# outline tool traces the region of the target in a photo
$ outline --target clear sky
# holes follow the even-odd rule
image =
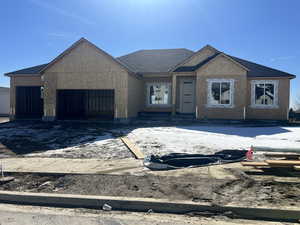
[[[119,56],[140,49],[175,48],[180,48],[184,47],[193,50],[197,50],[208,44],[226,53],[291,73],[299,76],[292,81],[292,98],[300,94],[300,0],[294,0],[195,0],[2,0],[0,11],[0,86],[9,86],[9,79],[1,74],[31,66],[47,63],[81,37],[85,37],[104,50],[114,56]]]

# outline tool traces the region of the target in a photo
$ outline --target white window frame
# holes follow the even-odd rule
[[[171,105],[172,92],[171,87],[171,82],[147,82],[146,85],[146,106],[149,107],[170,107]],[[150,100],[149,102],[150,96],[150,86],[154,86],[152,85],[167,85],[169,90],[169,93],[168,104],[150,104]]]
[[[252,80],[251,83],[251,108],[272,109],[277,108],[278,108],[278,87],[279,81],[277,80]],[[256,98],[255,89],[257,84],[273,84],[274,86],[274,95],[273,104],[271,105],[260,104],[256,104]]]
[[[235,87],[234,86],[235,80],[233,79],[207,79],[207,105],[205,105],[209,108],[234,108],[234,91]],[[214,82],[220,83],[225,82],[230,83],[230,93],[229,97],[230,103],[228,104],[217,104],[213,103],[212,87],[212,83],[216,83]]]

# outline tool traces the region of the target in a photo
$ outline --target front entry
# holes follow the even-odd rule
[[[180,109],[181,113],[195,113],[195,79],[191,78],[187,78],[189,79],[182,79],[180,83]]]

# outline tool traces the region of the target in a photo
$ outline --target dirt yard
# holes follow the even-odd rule
[[[196,175],[175,177],[166,177],[150,175],[139,176],[129,175],[78,175],[56,176],[44,176],[28,174],[29,175],[15,175],[15,180],[6,184],[0,185],[0,190],[37,192],[60,193],[74,194],[93,195],[122,196],[133,197],[162,198],[172,200],[189,200],[197,202],[209,202],[215,205],[221,205],[232,204],[246,206],[293,207],[300,207],[300,183],[280,183],[272,181],[255,181],[248,177],[243,177],[237,180],[221,180],[200,178]]]
[[[252,145],[274,147],[300,147],[300,127],[294,127],[235,124],[230,125],[188,124],[163,122],[149,123],[137,123],[124,125],[116,124],[68,122],[56,122],[52,123],[23,121],[0,124],[0,158],[9,156],[32,157],[93,158],[106,160],[111,159],[117,160],[132,157],[131,153],[122,143],[118,136],[125,135],[135,142],[146,155],[153,154],[164,154],[172,152],[203,153],[211,153],[225,149],[247,149]],[[292,183],[276,182],[270,178],[262,181],[253,180],[249,175],[244,175],[235,180],[216,179],[200,176],[194,173],[176,176],[169,175],[165,176],[149,173],[138,174],[134,175],[125,173],[121,175],[85,175],[41,176],[32,174],[22,175],[15,175],[15,180],[7,184],[0,185],[0,190],[80,194],[163,198],[181,200],[204,201],[219,205],[232,204],[248,206],[300,207],[300,181]]]
[[[74,122],[62,122],[48,123],[36,121],[23,121],[21,122],[13,122],[0,125],[0,151],[2,145],[2,150],[0,153],[0,157],[16,155],[19,156],[35,157],[33,156],[45,157],[83,158],[119,159],[132,157],[132,155],[124,145],[121,140],[111,133],[103,131],[110,128],[105,125],[99,126],[99,124]]]
[[[160,155],[175,152],[211,154],[224,149],[249,149],[251,145],[273,147],[296,147],[300,148],[300,126],[284,126],[260,124],[232,124],[228,125],[216,124],[204,124],[192,122],[145,121],[124,125],[87,122],[60,122],[48,123],[36,121],[25,121],[0,124],[0,158],[8,155],[17,155],[29,157],[49,157],[82,158],[119,159],[133,157],[118,137],[122,134],[126,135],[143,151],[145,155],[156,154]]]

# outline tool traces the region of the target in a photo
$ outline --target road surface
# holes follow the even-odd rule
[[[33,206],[25,206],[5,204],[0,204],[0,225],[64,225],[68,224],[77,225],[182,225],[186,224],[193,225],[237,225],[241,224],[258,225],[264,224],[265,225],[283,225],[283,223],[268,222],[262,221],[237,220],[221,217],[216,218],[194,217],[182,215],[147,213],[110,212],[106,212],[99,210],[75,209],[54,208]]]

